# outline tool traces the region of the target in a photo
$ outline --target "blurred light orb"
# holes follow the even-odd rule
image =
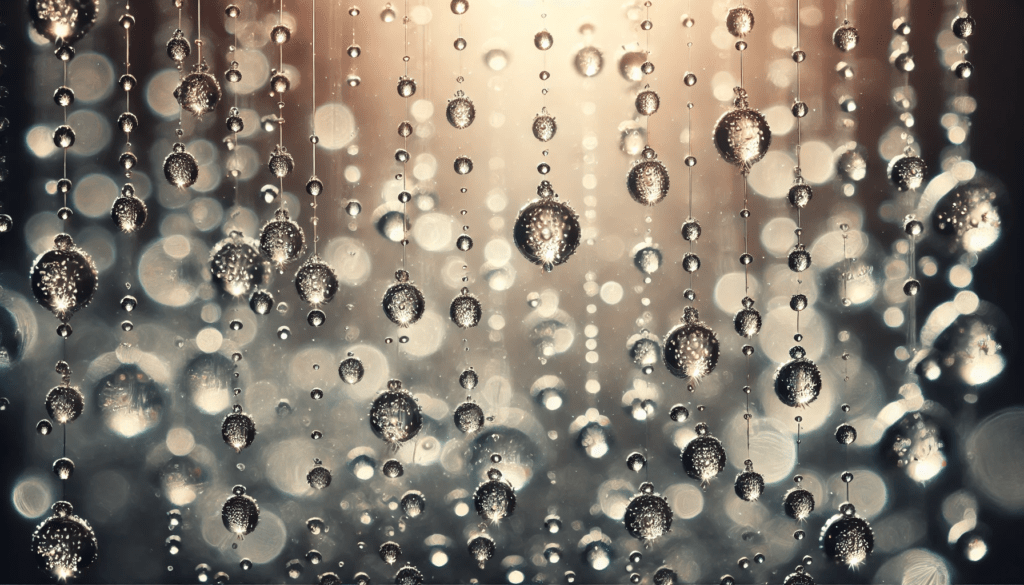
[[[102,414],[102,420],[108,430],[122,437],[134,437],[152,429],[160,423],[164,407],[163,388],[135,364],[123,364],[114,371],[97,382],[95,389],[97,404]]]

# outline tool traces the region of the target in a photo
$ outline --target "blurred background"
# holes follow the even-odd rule
[[[315,582],[324,571],[386,583],[408,561],[431,583],[505,582],[650,583],[667,566],[683,583],[782,582],[802,561],[818,583],[1019,583],[1019,527],[1024,509],[1024,423],[1014,358],[1020,313],[1018,221],[1021,51],[1013,42],[1024,24],[1024,6],[1010,0],[967,3],[978,29],[965,43],[950,32],[961,2],[848,2],[860,44],[844,54],[831,41],[848,8],[841,2],[800,0],[801,96],[811,110],[802,123],[802,172],[816,194],[800,219],[813,267],[798,277],[787,268],[797,217],[785,198],[795,166],[796,1],[758,0],[744,61],[744,87],[773,130],[771,150],[749,175],[750,292],[765,322],[750,361],[751,458],[767,484],[759,503],[739,501],[731,484],[747,458],[744,383],[749,371],[732,323],[743,296],[743,178],[719,157],[710,139],[715,121],[731,107],[740,61],[724,22],[733,2],[552,0],[474,0],[461,18],[444,2],[352,3],[317,0],[316,100],[313,112],[310,0],[286,0],[283,21],[292,31],[282,55],[290,85],[281,111],[267,87],[279,55],[269,36],[279,17],[276,3],[239,0],[240,17],[225,18],[226,0],[202,2],[203,53],[225,90],[216,112],[201,119],[183,115],[183,140],[200,165],[196,185],[179,191],[161,177],[180,116],[173,94],[179,75],[164,48],[179,22],[174,2],[133,3],[131,109],[141,120],[131,144],[140,161],[130,180],[150,211],[144,230],[123,236],[110,221],[109,208],[126,179],[116,163],[125,141],[115,122],[125,105],[117,80],[124,71],[123,3],[102,0],[96,25],[76,45],[67,80],[77,96],[68,119],[78,138],[68,157],[70,232],[98,265],[100,286],[90,306],[76,315],[65,353],[87,402],[84,415],[67,428],[67,455],[77,464],[65,496],[96,531],[101,556],[79,579],[84,582],[197,582],[225,573],[232,582]],[[61,452],[61,432],[37,434],[45,393],[60,381],[52,365],[64,355],[53,316],[34,301],[27,271],[60,230],[56,190],[63,159],[50,137],[64,113],[50,100],[64,73],[50,43],[32,29],[24,1],[0,5],[4,172],[0,208],[14,223],[0,238],[0,417],[4,583],[50,582],[28,553],[30,535],[63,490],[50,467]],[[311,240],[311,127],[319,139],[319,253],[337,271],[341,287],[321,328],[310,327],[293,282],[294,266],[264,274],[276,305],[267,316],[221,290],[210,275],[210,251],[235,230],[252,239],[283,203]],[[688,212],[687,154],[692,154],[693,215],[702,223],[694,305],[722,343],[718,367],[691,392],[663,366],[633,359],[637,340],[661,341],[687,307],[680,227]],[[578,212],[583,243],[569,261],[545,275],[516,250],[511,227],[543,178]],[[829,562],[818,545],[821,527],[846,499],[843,471],[854,472],[849,498],[874,529],[875,551],[856,571]],[[789,355],[796,322],[788,300],[798,290],[810,299],[800,318],[803,347],[822,372],[823,394],[805,410],[785,407],[773,393],[773,376]],[[369,404],[391,377],[413,392],[425,417],[421,433],[395,452],[371,433]],[[402,172],[409,191],[407,269],[427,300],[419,323],[400,331],[382,315],[381,298],[402,263]],[[628,500],[649,479],[675,512],[671,533],[645,548],[621,524]],[[672,177],[668,199],[650,209],[630,200],[624,179],[646,143],[655,149]],[[491,526],[475,515],[473,497],[496,452],[519,500],[514,516]],[[725,470],[704,489],[684,473],[678,456],[703,421],[729,454]],[[886,165],[902,152],[906,132],[930,168],[920,192],[900,194],[887,179]],[[259,527],[241,542],[224,528],[219,510],[237,483],[260,503]],[[482,432],[465,436],[452,425],[452,410],[467,397],[458,376],[470,366],[480,375],[473,397],[489,417]],[[221,441],[221,422],[235,402],[254,418],[259,435],[240,455]],[[909,246],[902,226],[908,213],[924,222],[914,264],[922,289],[912,307],[903,293]],[[481,325],[461,331],[448,319],[448,305],[465,285],[482,301]],[[783,513],[781,499],[798,472],[818,505],[800,526]],[[278,112],[296,169],[280,190],[266,163],[278,139]],[[448,125],[444,110],[459,89],[476,104],[476,120],[464,131]],[[495,556],[480,570],[465,546],[482,532],[495,539]],[[555,139],[540,144],[530,129],[543,107],[558,121]],[[635,112],[634,97],[647,86],[659,94],[661,108],[647,120]],[[366,375],[354,385],[341,382],[337,365],[350,354],[362,361]],[[317,492],[305,481],[316,457],[334,473],[330,487]],[[406,101],[396,92],[405,54],[418,91]],[[660,269],[645,276],[633,259],[650,247],[661,257]],[[182,27],[187,39],[196,39],[196,0],[185,0]],[[394,152],[406,144],[395,130],[403,119],[413,124],[404,171]],[[388,567],[376,552],[386,540],[402,545],[401,561]],[[832,435],[843,421],[857,428],[857,442],[843,448]],[[234,32],[241,83],[224,82]],[[892,64],[902,53],[914,56],[908,88]],[[223,122],[235,104],[245,125],[235,141]],[[625,466],[630,452],[646,453],[648,467],[638,474]],[[975,67],[967,82],[949,70],[966,57]],[[405,475],[386,479],[381,465],[394,457]],[[555,44],[538,52],[533,39],[544,28]],[[457,156],[473,160],[471,174],[455,174]],[[678,403],[691,413],[684,423],[668,417]],[[454,243],[464,232],[475,242],[465,254]],[[130,315],[119,304],[127,293],[139,299]],[[645,49],[656,70],[642,74]]]

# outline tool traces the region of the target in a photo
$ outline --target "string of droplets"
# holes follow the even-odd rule
[[[456,407],[453,414],[453,421],[458,430],[467,434],[473,434],[482,429],[485,419],[484,410],[472,399],[472,390],[476,387],[478,376],[471,366],[464,369],[459,376],[459,384],[467,393],[466,400]],[[464,260],[461,292],[451,302],[449,314],[453,323],[463,329],[475,328],[479,323],[482,316],[482,309],[479,299],[470,293],[466,284],[469,280],[468,269],[468,260]],[[473,124],[476,114],[474,103],[459,89],[448,103],[446,110],[446,117],[450,125],[457,130],[465,130]],[[450,5],[451,12],[459,18],[458,35],[452,46],[458,53],[459,66],[456,81],[459,85],[464,82],[462,53],[468,44],[463,35],[463,26],[464,16],[470,7],[468,0],[453,0]],[[466,254],[473,248],[473,241],[469,233],[469,225],[463,225],[462,232],[456,240],[456,248]],[[456,158],[454,165],[455,172],[460,175],[468,174],[472,169],[472,162],[470,157],[461,155]],[[464,338],[464,354],[470,350],[468,340]],[[460,215],[464,219],[469,211],[462,208]],[[467,192],[467,188],[463,186],[459,191],[464,197]]]
[[[310,110],[311,128],[310,141],[312,149],[311,157],[312,165],[311,175],[306,184],[306,192],[312,199],[310,206],[313,212],[311,222],[313,229],[313,253],[299,269],[296,274],[296,288],[301,299],[313,306],[307,315],[307,323],[313,327],[321,327],[326,320],[326,314],[318,307],[330,302],[338,291],[339,285],[335,271],[318,255],[318,199],[325,187],[317,174],[316,162],[319,139],[316,128],[317,99],[316,95],[317,79],[316,67],[317,15],[316,0],[312,0],[310,13],[311,25],[310,43],[311,49],[310,67],[311,71],[311,105]],[[330,486],[332,479],[331,470],[324,466],[321,458],[314,458],[312,467],[306,477],[307,483],[316,490],[323,490]],[[313,388],[309,396],[315,401],[324,398],[322,389]],[[316,441],[324,437],[320,430],[312,430],[311,439]],[[314,559],[319,553],[314,550],[309,553]],[[319,364],[313,363],[313,370],[319,370]]]
[[[89,254],[76,246],[67,231],[71,212],[67,205],[67,195],[73,185],[68,175],[67,153],[75,141],[75,133],[68,121],[68,108],[74,103],[74,92],[68,85],[68,65],[76,54],[72,43],[82,37],[95,21],[95,5],[84,4],[76,15],[78,20],[55,21],[37,12],[47,7],[34,4],[29,6],[37,32],[56,43],[55,55],[62,63],[63,81],[54,94],[54,101],[63,111],[63,123],[55,129],[52,137],[54,145],[62,150],[62,178],[55,183],[64,203],[56,214],[62,223],[62,232],[56,235],[53,248],[40,254],[31,265],[30,280],[33,294],[38,302],[53,313],[60,322],[55,332],[62,338],[61,357],[56,363],[55,370],[61,377],[60,383],[47,392],[44,402],[48,417],[37,422],[36,429],[40,435],[51,435],[54,421],[62,426],[61,456],[53,462],[52,470],[61,482],[61,500],[51,506],[52,514],[41,522],[32,534],[31,545],[43,568],[59,580],[65,580],[75,576],[96,561],[98,542],[88,522],[73,514],[73,507],[67,500],[67,484],[75,468],[73,461],[67,457],[67,427],[84,413],[84,397],[79,388],[71,384],[72,369],[68,361],[68,339],[73,332],[69,322],[74,312],[88,305],[97,289],[97,268]]]
[[[135,19],[131,12],[130,0],[125,0],[125,13],[120,16],[118,23],[123,28],[125,36],[125,72],[119,79],[118,84],[125,93],[125,111],[118,116],[117,125],[125,134],[125,148],[119,159],[119,165],[124,171],[125,177],[130,181],[138,157],[132,152],[131,133],[139,127],[138,117],[131,112],[131,92],[139,82],[131,72],[131,31],[135,24]],[[144,226],[148,215],[147,205],[135,195],[134,185],[130,182],[126,182],[111,207],[111,219],[120,231],[125,234],[134,234]],[[127,293],[120,301],[120,306],[128,317],[137,305],[137,298]],[[121,329],[126,332],[133,331],[134,323],[126,318],[120,324]],[[125,253],[125,274],[131,274],[132,255]],[[130,292],[130,282],[126,282],[126,286]]]
[[[749,209],[747,187],[747,176],[751,165],[760,160],[770,141],[770,130],[760,113],[748,107],[744,85],[744,53],[748,46],[745,37],[752,32],[754,25],[754,13],[742,4],[727,13],[726,24],[727,31],[738,39],[734,45],[740,57],[740,82],[735,91],[737,97],[734,110],[723,115],[716,127],[715,141],[719,151],[727,161],[739,165],[743,184],[743,207],[739,215],[743,221],[743,252],[739,259],[744,271],[744,296],[741,302],[742,308],[734,317],[734,328],[737,334],[748,341],[759,334],[762,324],[761,314],[754,307],[754,301],[750,295],[749,269],[754,257],[749,253]],[[750,359],[754,352],[753,346],[746,342],[741,349],[745,362],[745,379],[742,387],[745,403],[743,418],[745,423],[746,443],[746,457],[742,472],[737,475],[734,481],[734,492],[741,500],[752,502],[759,500],[764,489],[764,478],[755,470],[750,452],[752,416],[750,411],[751,377]],[[745,146],[737,142],[734,127],[748,125],[758,130],[757,142],[747,142],[745,151],[737,148]],[[744,556],[737,564],[742,569],[749,569],[749,561]],[[763,560],[763,555],[759,552],[756,559]]]
[[[118,20],[125,33],[125,73],[119,78],[119,84],[125,93],[125,111],[117,118],[117,125],[126,135],[124,152],[119,156],[119,163],[125,173],[126,178],[131,179],[133,169],[137,162],[137,156],[132,152],[131,133],[140,125],[137,116],[131,112],[131,92],[137,84],[137,80],[131,72],[131,30],[135,23],[135,18],[130,12],[130,0],[125,1],[125,12]],[[122,187],[120,196],[114,200],[111,210],[111,217],[115,225],[125,234],[134,233],[144,226],[147,216],[147,206],[143,201],[135,196],[134,186],[129,182]]]
[[[406,120],[399,124],[398,133],[403,140],[402,148],[396,151],[395,158],[402,166],[402,172],[394,177],[401,180],[401,190],[397,197],[401,207],[402,239],[400,243],[402,247],[401,267],[395,274],[395,282],[385,292],[382,302],[383,310],[388,319],[398,327],[400,331],[419,321],[425,311],[425,300],[420,290],[411,282],[407,267],[408,229],[408,204],[412,196],[409,191],[407,165],[410,159],[408,138],[413,134],[413,128],[408,119],[410,112],[409,98],[416,94],[417,86],[416,81],[409,76],[409,28],[408,1],[403,19],[403,73],[399,78],[396,89],[399,96],[404,100]],[[408,335],[402,335],[397,339],[401,344],[409,341]],[[389,336],[384,342],[389,344],[395,341]],[[400,351],[396,345],[396,354]]]

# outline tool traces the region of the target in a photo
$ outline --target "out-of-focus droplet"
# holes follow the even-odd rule
[[[470,540],[467,546],[470,555],[477,563],[480,568],[483,569],[487,561],[491,559],[494,555],[496,550],[496,546],[494,542],[490,537],[483,535],[479,535]]]
[[[741,6],[730,10],[726,18],[726,26],[729,33],[736,37],[742,37],[750,33],[754,26],[754,12],[745,6]]]
[[[579,74],[585,77],[594,77],[603,69],[603,54],[598,48],[588,45],[579,50],[576,55],[574,61],[575,68]]]

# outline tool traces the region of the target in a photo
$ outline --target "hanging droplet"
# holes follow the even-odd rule
[[[708,433],[706,424],[700,422],[697,426],[697,436],[686,445],[681,453],[682,466],[687,475],[702,482],[705,486],[709,480],[717,476],[724,468],[726,461],[726,454],[721,442],[716,438]]]
[[[627,188],[630,195],[636,202],[649,206],[655,205],[667,196],[669,188],[669,177],[668,172],[663,163],[657,159],[657,153],[649,146],[645,146],[639,160],[635,161],[627,177]]]
[[[826,521],[821,534],[821,546],[827,556],[835,562],[854,568],[863,563],[873,550],[873,533],[867,521],[857,516],[853,504],[847,503],[842,506],[842,512],[831,517]]]
[[[493,468],[488,471],[488,481],[481,483],[477,488],[474,494],[474,501],[476,510],[479,515],[493,524],[513,514],[516,506],[516,498],[513,487],[508,481],[503,479],[501,472]]]
[[[305,302],[315,307],[328,303],[333,299],[338,290],[338,279],[333,269],[315,253],[301,265],[295,276],[295,284],[299,297]]]
[[[468,252],[473,246],[473,241],[470,236],[465,234],[461,234],[456,242],[456,247],[460,250],[464,252]]]
[[[30,272],[30,278],[33,295],[39,304],[50,311],[61,321],[68,321],[74,312],[88,305],[97,289],[98,277],[97,269],[90,255],[76,246],[70,235],[61,233],[54,237],[54,247],[39,255],[33,262]]]
[[[75,466],[72,460],[66,457],[62,457],[54,461],[52,468],[54,473],[60,480],[65,481],[70,478],[75,468]]]
[[[257,526],[259,519],[259,507],[255,499],[245,494],[245,486],[238,485],[233,488],[233,495],[226,500],[222,507],[221,513],[223,524],[228,531],[236,535],[237,540],[241,540],[247,535],[253,532]]]
[[[404,442],[414,437],[421,430],[423,422],[419,406],[408,391],[402,387],[401,382],[397,380],[390,380],[386,391],[380,394],[373,402],[370,413],[370,425],[375,435],[382,439],[387,444],[396,450]]]
[[[185,144],[178,142],[173,145],[172,152],[164,159],[163,169],[166,180],[172,185],[181,189],[187,188],[193,185],[197,179],[199,170],[198,163],[193,155],[185,151]]]
[[[166,51],[169,58],[175,63],[180,66],[191,53],[191,47],[186,37],[181,29],[176,29],[172,35],[171,39],[166,43]]]
[[[464,288],[461,294],[453,299],[450,308],[450,316],[453,323],[464,329],[477,326],[482,316],[482,308],[479,299],[470,293]]]
[[[473,390],[478,384],[478,375],[473,369],[467,369],[460,374],[459,381],[461,387],[466,390],[469,391]]]
[[[31,536],[31,550],[36,555],[41,567],[61,581],[75,577],[94,563],[98,555],[98,541],[89,523],[73,514],[73,506],[67,501],[58,501],[51,506],[52,514],[36,527]]]
[[[754,300],[747,296],[743,300],[743,308],[734,316],[734,326],[737,334],[749,339],[758,334],[762,325],[762,319],[760,314],[754,307]]]
[[[920,282],[916,279],[908,279],[904,284],[903,291],[906,296],[916,296],[920,290]]]
[[[457,429],[464,433],[476,433],[483,427],[485,418],[482,408],[474,402],[468,401],[459,405],[454,412],[454,422]]]
[[[891,161],[889,167],[889,178],[899,191],[917,190],[922,186],[927,170],[927,166],[922,158],[915,156],[899,156]]]
[[[775,374],[774,386],[776,394],[783,403],[792,407],[805,407],[816,399],[821,391],[822,381],[820,371],[813,362],[803,357],[803,352],[790,352],[794,359],[780,367]]]
[[[404,474],[404,469],[401,463],[397,460],[393,459],[388,459],[382,466],[382,473],[385,477],[393,479],[400,477]]]
[[[291,154],[287,152],[286,148],[280,144],[276,146],[269,159],[268,166],[271,173],[278,178],[285,178],[293,172],[295,163]]]
[[[53,97],[55,103],[60,107],[68,107],[73,105],[75,97],[74,92],[70,87],[64,86],[60,86],[55,91]]]
[[[649,483],[643,483],[640,488],[640,493],[631,498],[624,514],[623,523],[628,533],[635,538],[642,540],[648,544],[670,532],[672,521],[672,512],[665,498],[654,492],[653,485]]]
[[[496,551],[496,545],[492,539],[484,535],[480,535],[475,537],[468,542],[468,551],[470,555],[477,563],[481,570],[483,569],[487,561],[493,557]]]
[[[469,127],[473,122],[475,118],[475,107],[473,103],[469,98],[464,96],[460,89],[454,98],[448,102],[446,113],[447,120],[455,129],[464,129]]]
[[[973,35],[976,25],[976,21],[969,15],[962,15],[954,19],[951,25],[952,31],[957,38],[962,39],[966,39]]]
[[[252,311],[259,315],[268,315],[274,304],[274,297],[267,291],[256,288],[249,299],[249,304]]]
[[[239,406],[235,411],[226,416],[222,423],[221,433],[225,443],[235,449],[236,453],[240,453],[242,449],[249,447],[254,441],[256,433],[256,428],[253,420],[249,415],[242,412]]]
[[[699,270],[700,266],[700,259],[698,255],[689,252],[683,255],[682,266],[684,271],[691,274]]]
[[[307,473],[306,479],[308,484],[314,489],[321,490],[329,487],[332,479],[332,475],[330,470],[318,463]]]
[[[400,327],[405,328],[419,321],[425,311],[425,300],[419,289],[408,280],[408,272],[401,270],[396,273],[396,283],[391,285],[385,292],[382,302],[384,312],[388,319]]]
[[[306,191],[310,196],[315,197],[319,196],[323,192],[324,188],[324,184],[317,176],[313,175],[309,179],[306,184]]]
[[[813,197],[813,190],[810,185],[801,182],[793,185],[788,192],[788,200],[793,207],[799,209],[805,209]]]
[[[626,465],[628,469],[635,472],[639,472],[646,466],[647,462],[646,458],[642,453],[636,452],[628,454],[626,461]]]
[[[675,422],[685,422],[689,416],[689,412],[687,408],[680,404],[676,404],[678,405],[673,406],[670,412],[670,418]]]
[[[687,306],[684,315],[684,322],[674,327],[666,336],[663,346],[663,357],[666,367],[675,377],[689,379],[691,384],[695,384],[714,370],[719,358],[719,343],[715,334],[707,325],[700,321],[696,309]]]
[[[456,173],[460,175],[466,175],[473,171],[473,161],[469,157],[463,156],[459,156],[454,161],[453,166]]]
[[[810,253],[806,251],[802,245],[797,245],[799,246],[788,255],[788,265],[791,271],[796,272],[802,272],[807,270],[811,264],[811,257]]]
[[[408,98],[414,95],[416,91],[416,82],[411,78],[405,76],[401,76],[397,85],[397,90],[400,97],[404,98]]]
[[[305,242],[304,234],[300,226],[289,218],[288,211],[282,208],[275,211],[275,218],[264,225],[261,231],[259,243],[259,248],[263,256],[280,268],[289,262],[296,260],[303,251]]]
[[[288,27],[282,24],[278,24],[271,29],[270,36],[270,41],[277,45],[282,45],[286,43],[290,40],[291,31]]]
[[[730,9],[726,19],[726,24],[728,32],[736,37],[742,37],[750,33],[754,26],[754,16],[753,11],[744,6]]]
[[[747,459],[745,471],[737,475],[734,485],[734,490],[737,496],[742,500],[749,502],[753,502],[758,500],[763,492],[764,488],[764,480],[760,473],[754,472],[751,462]]]
[[[546,109],[542,109],[541,113],[535,116],[532,126],[532,132],[536,139],[542,142],[546,142],[551,140],[557,132],[557,126],[555,118],[547,113]]]
[[[543,181],[538,189],[540,197],[530,202],[519,211],[513,232],[513,238],[518,249],[530,262],[542,266],[545,272],[549,272],[556,266],[566,262],[577,249],[581,238],[581,228],[578,217],[572,207],[558,199],[548,181]]]
[[[837,49],[844,52],[848,52],[852,50],[857,46],[859,39],[859,35],[857,29],[848,23],[845,23],[834,31],[833,38],[833,42]]]
[[[181,108],[201,119],[204,114],[213,112],[222,95],[220,84],[213,75],[208,72],[208,68],[204,62],[194,66],[192,72],[183,79],[175,91],[175,96]]]
[[[52,139],[54,145],[58,148],[64,149],[72,147],[75,143],[76,135],[73,129],[67,125],[59,125],[54,131]]]
[[[119,165],[126,171],[131,171],[136,165],[138,161],[136,156],[131,152],[125,152],[120,155],[119,160]]]
[[[835,437],[838,443],[845,445],[850,445],[856,440],[857,434],[856,430],[852,425],[844,423],[838,426],[835,432]]]
[[[639,93],[635,100],[635,106],[637,111],[640,115],[649,116],[657,112],[660,105],[660,99],[658,95],[655,91],[647,89]]]
[[[737,97],[734,102],[735,107],[721,116],[715,125],[714,142],[718,151],[726,162],[739,166],[744,175],[748,173],[752,165],[761,160],[767,152],[771,142],[771,131],[765,117],[756,110],[749,108],[745,90],[738,87],[734,89]]]
[[[393,565],[398,561],[402,553],[400,545],[394,541],[390,541],[382,544],[379,548],[379,555],[382,561],[389,565]]]
[[[534,40],[535,47],[540,50],[545,51],[549,50],[553,45],[553,36],[546,30],[536,33]]]
[[[350,385],[360,382],[364,374],[364,367],[362,363],[358,358],[352,357],[348,357],[340,363],[338,372],[341,380]]]

